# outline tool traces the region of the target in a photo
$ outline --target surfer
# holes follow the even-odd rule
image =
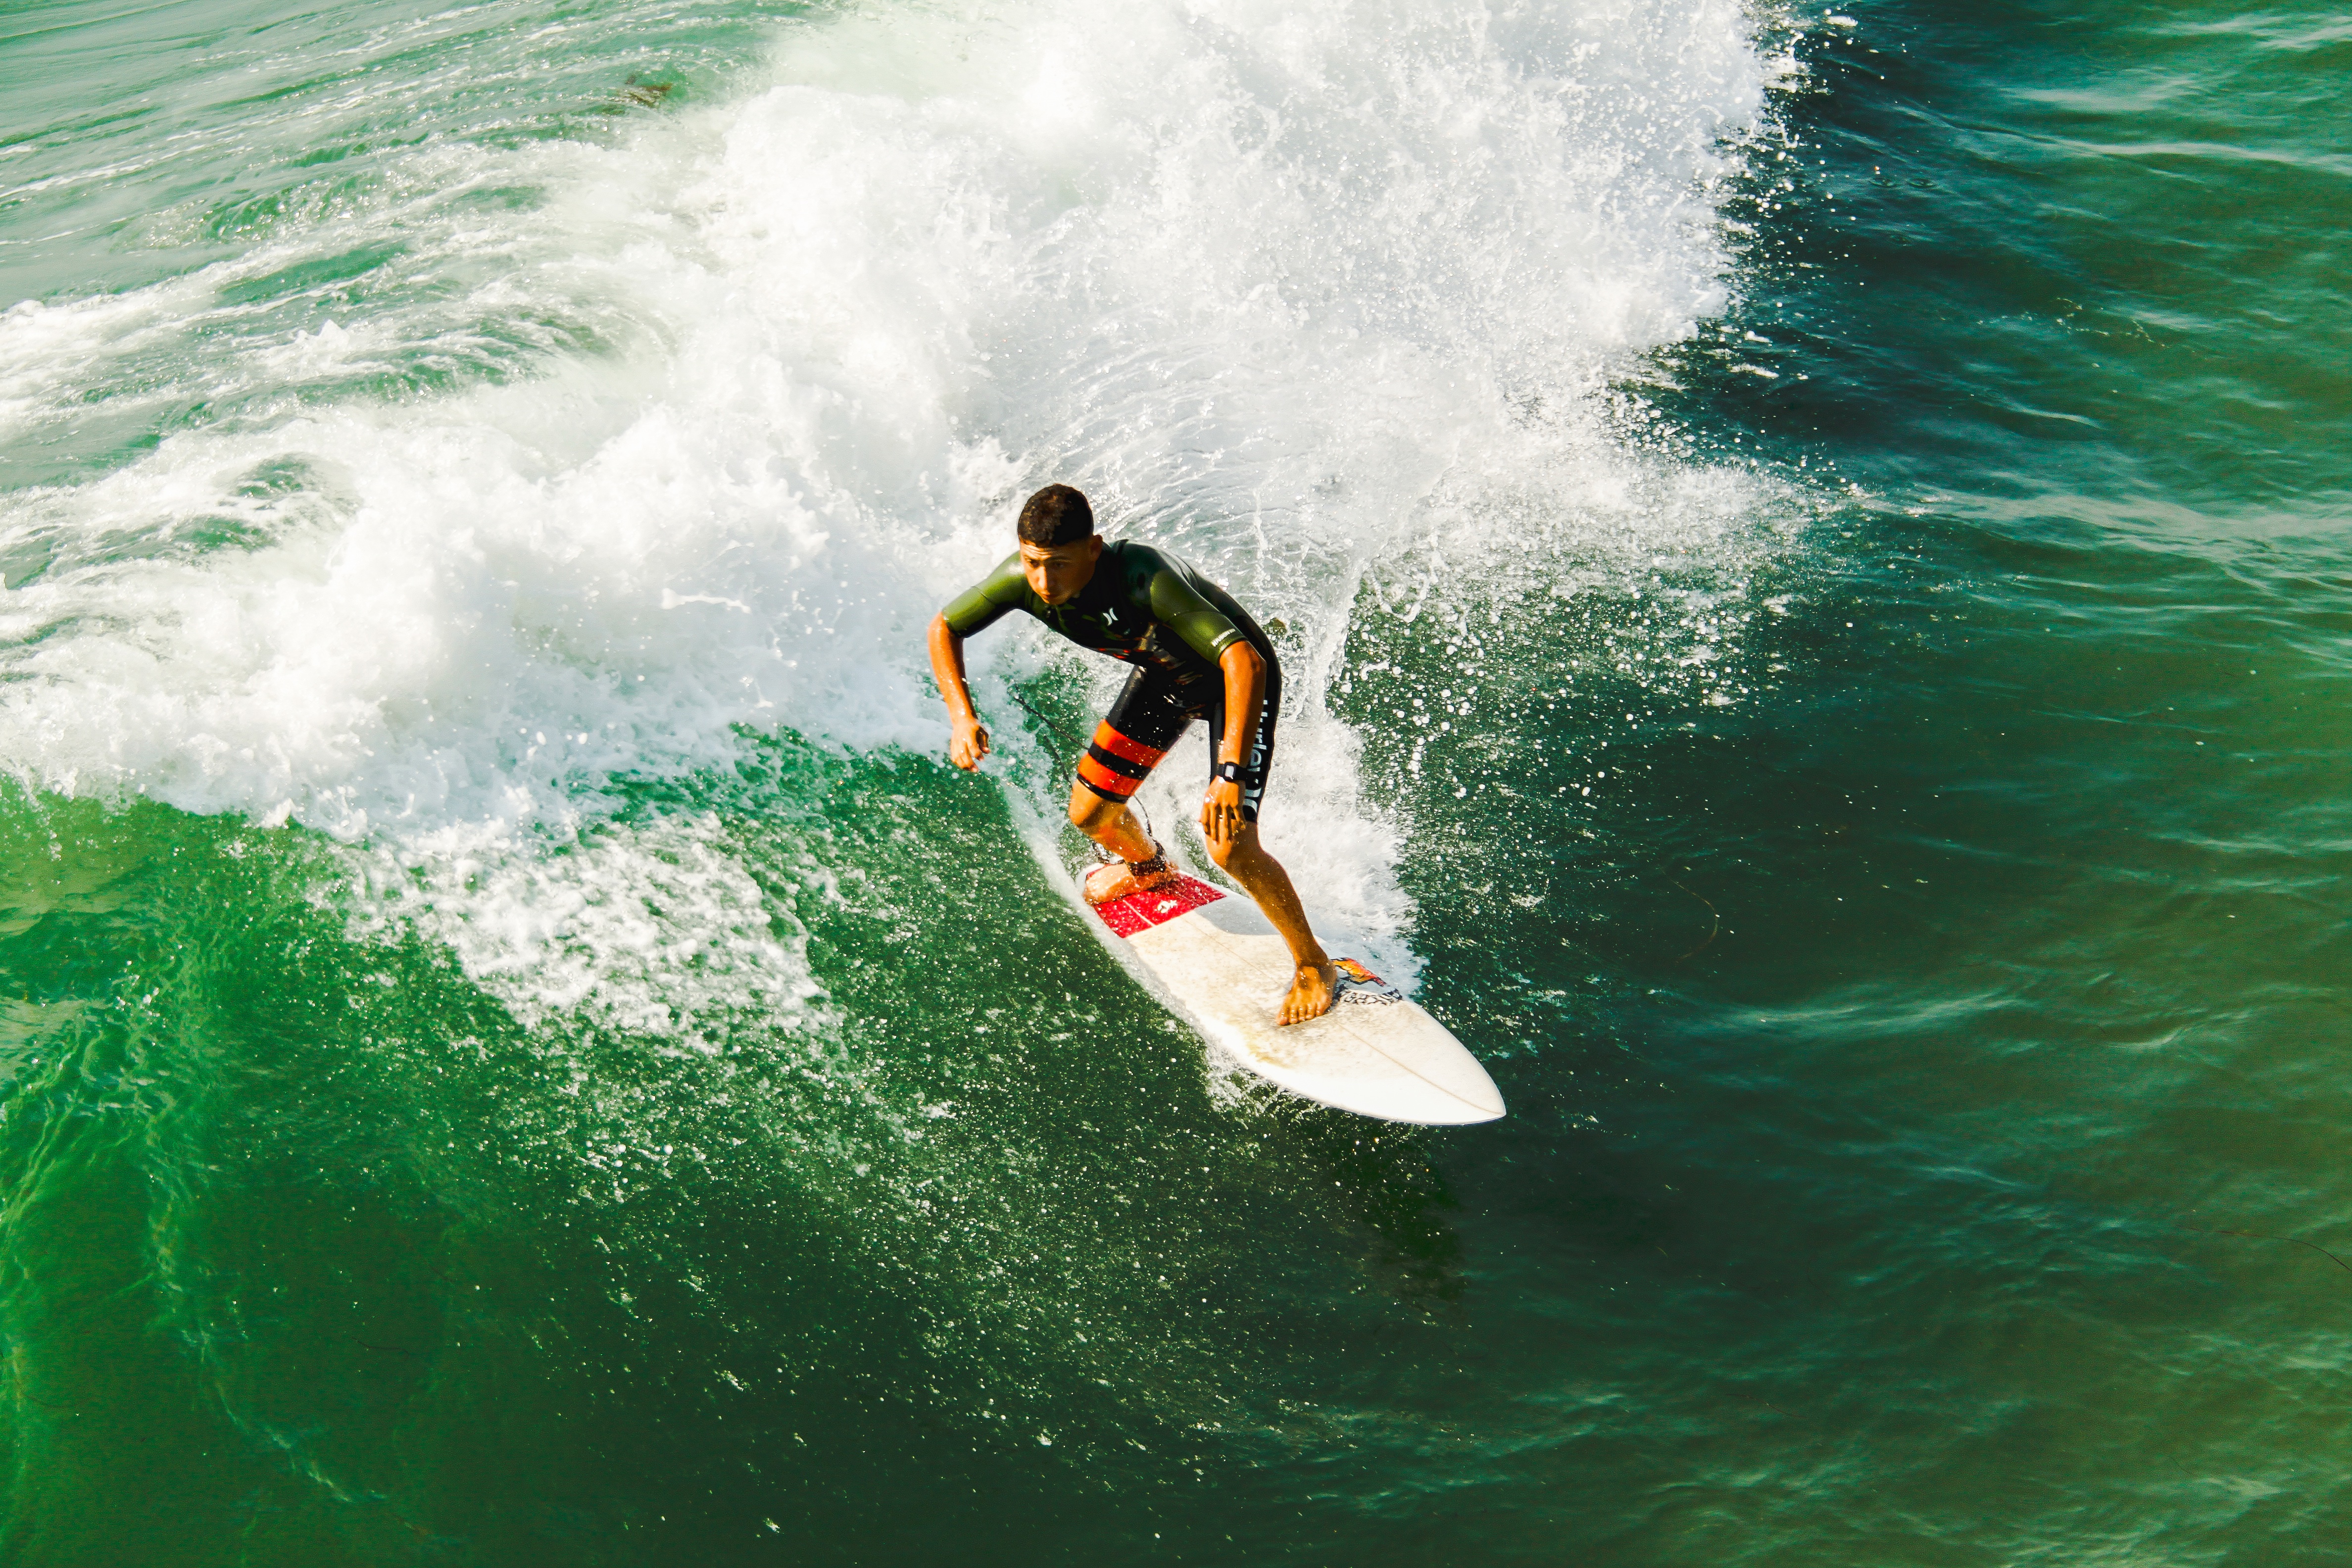
[[[1080,490],[1055,483],[1033,494],[1019,515],[1017,551],[937,616],[929,629],[930,663],[951,719],[950,759],[961,769],[974,769],[991,747],[966,683],[962,644],[1012,610],[1024,611],[1068,640],[1136,667],[1079,761],[1069,808],[1070,820],[1110,858],[1086,879],[1086,897],[1097,904],[1174,882],[1178,876],[1128,809],[1127,803],[1192,720],[1204,719],[1210,728],[1212,778],[1199,817],[1212,858],[1248,892],[1290,948],[1297,973],[1277,1016],[1285,1026],[1317,1017],[1331,1007],[1338,973],[1312,932],[1289,876],[1259,843],[1257,818],[1273,753],[1281,674],[1271,641],[1234,600],[1176,558],[1138,542],[1108,542],[1096,532],[1090,504]]]

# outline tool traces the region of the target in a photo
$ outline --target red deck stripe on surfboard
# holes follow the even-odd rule
[[[1166,754],[1165,751],[1146,746],[1127,737],[1109,726],[1107,721],[1098,724],[1092,742],[1108,752],[1147,768],[1154,767]]]
[[[1118,935],[1126,939],[1226,896],[1220,889],[1181,875],[1174,884],[1139,892],[1094,907],[1106,924]]]
[[[1130,796],[1139,789],[1142,781],[1114,773],[1088,756],[1080,756],[1076,770],[1080,778],[1099,790],[1121,799]]]

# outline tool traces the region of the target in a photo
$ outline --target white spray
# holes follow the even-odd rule
[[[399,182],[190,278],[0,314],[0,439],[28,443],[76,417],[76,387],[127,358],[174,367],[146,396],[237,395],[244,417],[182,429],[105,475],[0,498],[0,555],[40,567],[0,598],[0,751],[26,784],[298,821],[344,840],[518,1006],[571,1005],[600,994],[628,1026],[691,1028],[690,1010],[658,1007],[664,947],[728,946],[742,984],[770,997],[807,997],[804,958],[766,933],[747,877],[676,838],[691,820],[554,856],[606,810],[612,774],[695,771],[730,758],[739,725],[786,727],[827,746],[938,751],[945,732],[919,653],[929,615],[1002,552],[1021,496],[1052,479],[1087,487],[1112,531],[1172,547],[1223,583],[1299,649],[1267,835],[1342,918],[1376,931],[1399,926],[1394,836],[1358,790],[1354,742],[1321,702],[1366,571],[1439,539],[1472,571],[1481,506],[1680,528],[1654,461],[1614,445],[1590,409],[1612,370],[1723,306],[1712,204],[1723,144],[1758,115],[1769,69],[1726,0],[1575,0],[1553,6],[1150,0],[1134,5],[851,10],[792,25],[730,99],[640,121],[614,143],[424,144]],[[257,338],[243,287],[312,259],[396,239],[411,287],[301,331]],[[484,322],[547,326],[534,374],[468,385],[467,344]],[[1034,637],[999,632],[979,646],[984,699],[1056,656]],[[524,211],[456,197],[522,183],[544,198]],[[1706,528],[1740,508],[1714,480]]]

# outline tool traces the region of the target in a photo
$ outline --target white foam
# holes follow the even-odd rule
[[[1497,15],[1481,4],[1072,4],[941,6],[793,23],[733,99],[639,122],[615,144],[423,145],[406,179],[190,279],[0,316],[0,433],[22,442],[78,419],[75,388],[126,355],[159,371],[144,399],[236,398],[237,418],[181,430],[103,477],[6,495],[0,553],[53,564],[0,599],[0,751],[30,784],[299,821],[425,873],[468,963],[518,995],[652,1016],[672,973],[639,963],[635,1001],[597,990],[625,949],[714,940],[708,931],[614,936],[549,890],[548,856],[602,811],[610,775],[713,766],[735,752],[734,725],[788,726],[829,745],[939,749],[945,733],[922,671],[921,628],[940,602],[996,558],[1021,493],[1052,478],[1085,485],[1116,531],[1174,546],[1293,633],[1300,660],[1267,828],[1277,853],[1313,859],[1322,903],[1375,937],[1403,927],[1393,830],[1360,795],[1349,742],[1320,703],[1361,578],[1503,506],[1593,535],[1677,525],[1654,458],[1623,447],[1591,410],[1611,368],[1723,306],[1726,259],[1711,226],[1720,141],[1759,113],[1767,73],[1738,8],[1721,0],[1591,0]],[[370,300],[286,331],[223,289],[397,236],[404,251]],[[434,392],[436,364],[464,379],[484,323],[556,323],[520,379]],[[996,633],[976,647],[987,694],[1050,656],[1034,637]],[[715,868],[672,921],[740,929],[745,893]],[[642,878],[613,829],[558,879]],[[467,205],[448,193],[524,180],[546,197],[527,212]],[[740,968],[770,994],[801,959],[751,945]],[[467,879],[451,868],[503,857],[520,868]],[[1043,784],[1027,809],[1050,822],[1062,786]]]

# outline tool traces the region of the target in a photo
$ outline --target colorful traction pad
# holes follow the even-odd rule
[[[1109,929],[1125,940],[1225,897],[1218,889],[1180,874],[1174,883],[1146,890],[1140,890],[1093,907]],[[1343,957],[1333,960],[1339,972],[1335,988],[1338,1001],[1358,1004],[1390,1005],[1404,1000],[1402,990],[1385,982],[1355,959]]]
[[[1118,935],[1126,939],[1225,897],[1219,889],[1181,874],[1174,883],[1129,894],[1094,907],[1106,924]]]

